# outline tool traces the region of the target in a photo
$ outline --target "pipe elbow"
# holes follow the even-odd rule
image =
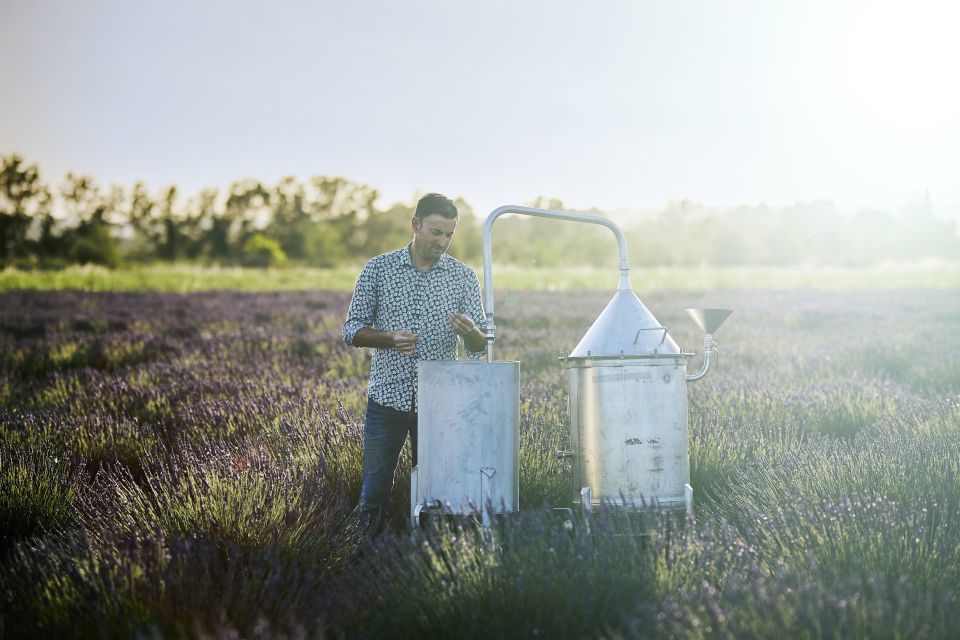
[[[704,357],[704,360],[701,369],[697,373],[686,376],[687,382],[695,382],[705,377],[711,366],[711,353],[707,352]]]
[[[710,334],[706,334],[704,338],[704,360],[701,368],[697,373],[686,376],[687,382],[694,382],[699,380],[706,376],[711,367],[714,350],[717,345],[717,343]]]

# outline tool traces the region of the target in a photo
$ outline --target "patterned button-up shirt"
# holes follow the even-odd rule
[[[484,317],[479,283],[474,270],[444,252],[429,271],[421,272],[414,265],[409,246],[375,257],[365,265],[359,276],[343,329],[343,340],[350,347],[358,330],[365,327],[380,331],[410,330],[418,336],[413,354],[408,356],[393,348],[378,348],[373,351],[368,392],[369,398],[379,404],[403,411],[416,410],[417,360],[453,360],[458,358],[458,344],[463,340],[453,331],[449,317],[457,311],[471,318],[478,327],[483,327]],[[463,345],[469,358],[480,358],[484,352],[471,352]]]

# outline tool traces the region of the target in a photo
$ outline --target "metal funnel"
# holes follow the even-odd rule
[[[694,309],[688,308],[687,312],[697,325],[707,334],[712,334],[720,327],[732,312],[730,309]]]

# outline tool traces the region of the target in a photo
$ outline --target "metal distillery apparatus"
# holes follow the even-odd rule
[[[612,230],[618,242],[620,279],[616,294],[565,361],[569,377],[569,410],[572,451],[559,454],[572,459],[573,502],[588,510],[602,502],[626,507],[652,503],[691,509],[693,490],[689,483],[687,408],[687,384],[705,377],[717,344],[712,335],[732,311],[725,309],[687,309],[693,319],[705,333],[703,363],[697,374],[687,374],[686,366],[695,353],[683,351],[633,292],[629,279],[629,263],[624,235],[618,224],[601,216],[506,205],[493,211],[486,220],[483,236],[484,286],[486,318],[487,362],[424,362],[418,363],[420,404],[417,465],[412,476],[411,509],[415,522],[429,505],[444,505],[448,513],[473,513],[489,503],[497,514],[518,510],[519,363],[494,361],[495,334],[491,236],[493,223],[503,214],[518,214],[602,225]]]
[[[709,369],[715,342],[711,333],[731,312],[724,309],[688,310],[706,331],[704,361],[700,371],[691,375],[686,374],[687,361],[695,354],[683,351],[631,290],[621,288],[573,351],[565,359],[569,374],[569,402],[571,450],[575,503],[591,508],[601,502],[625,506],[654,501],[662,506],[684,506],[688,511],[692,509],[693,490],[689,483],[687,400],[687,383],[701,379]]]

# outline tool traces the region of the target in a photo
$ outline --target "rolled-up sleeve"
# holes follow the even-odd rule
[[[482,332],[485,325],[485,318],[480,287],[478,279],[472,269],[467,269],[466,277],[467,281],[462,312],[473,320],[474,323]],[[487,352],[485,347],[478,351],[471,351],[464,340],[464,348],[468,357],[472,359],[479,359]]]
[[[364,267],[359,275],[342,330],[344,343],[349,346],[355,346],[353,341],[356,334],[361,328],[372,327],[377,307],[376,290],[376,266],[372,259]]]

